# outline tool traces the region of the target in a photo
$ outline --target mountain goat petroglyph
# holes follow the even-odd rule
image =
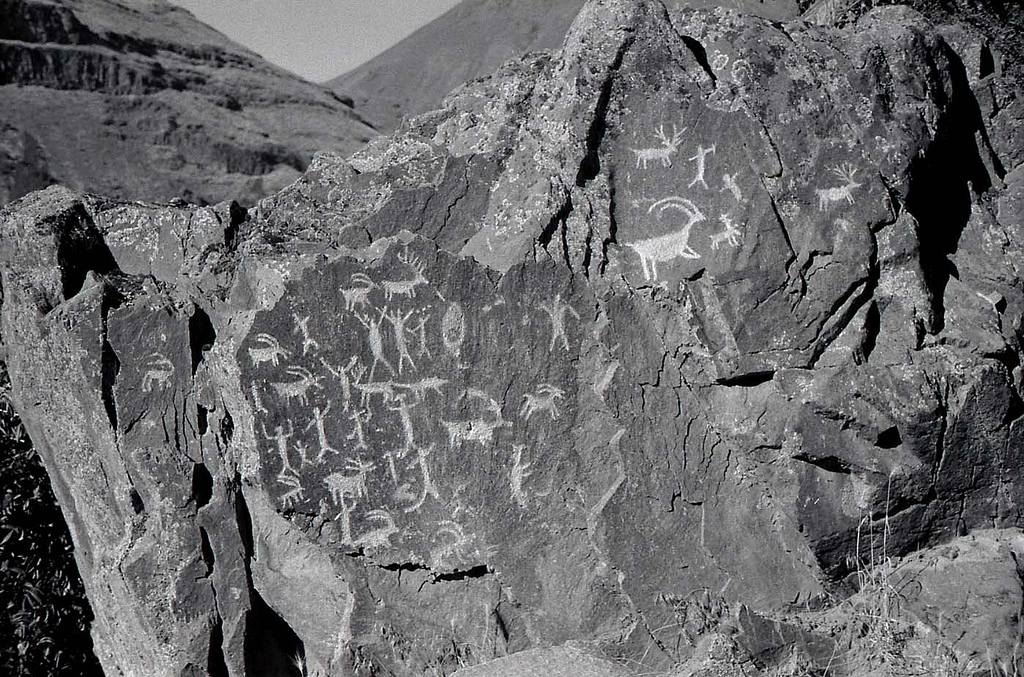
[[[684,214],[686,221],[682,228],[664,235],[631,242],[624,243],[626,247],[631,248],[639,255],[646,280],[658,279],[657,264],[671,261],[678,258],[699,259],[701,254],[692,249],[689,243],[692,227],[706,218],[699,208],[689,199],[675,196],[656,201],[648,210],[649,214],[657,210],[659,214],[669,210],[675,210]]]
[[[563,390],[551,384],[544,383],[539,385],[534,393],[528,393],[524,395],[520,413],[528,421],[532,415],[538,412],[547,412],[554,421],[559,415],[557,404],[564,396]]]
[[[655,135],[661,143],[661,147],[652,147],[640,149],[631,149],[636,157],[636,168],[646,169],[649,161],[660,161],[664,167],[670,167],[672,163],[671,157],[678,151],[685,128],[678,130],[676,125],[673,125],[673,134],[670,139],[664,131],[664,126],[660,125],[655,131]]]
[[[304,367],[295,365],[286,368],[286,374],[296,377],[294,381],[280,382],[274,382],[270,384],[273,390],[281,397],[288,401],[292,399],[298,399],[301,405],[308,405],[308,396],[311,388],[321,388],[322,377],[315,375]]]
[[[249,348],[250,359],[253,367],[257,367],[268,362],[275,366],[279,366],[279,360],[290,356],[290,352],[282,348],[277,338],[270,334],[266,333],[257,334],[255,343],[259,347]]]
[[[365,498],[367,493],[366,478],[371,471],[376,468],[376,464],[360,459],[349,459],[344,468],[351,474],[340,472],[330,473],[323,480],[328,489],[334,504],[338,506],[347,506],[347,499],[356,499]]]
[[[841,166],[832,167],[827,170],[844,182],[842,185],[833,187],[814,190],[818,198],[818,209],[823,212],[828,210],[832,204],[844,201],[851,206],[855,202],[852,191],[864,184],[855,181],[854,177],[858,170],[851,163],[845,163]]]
[[[147,359],[142,380],[142,390],[145,392],[151,392],[155,386],[162,390],[168,387],[175,372],[174,365],[165,355],[158,353],[152,353]]]
[[[354,311],[357,307],[361,308],[366,306],[369,302],[369,295],[376,286],[372,279],[366,273],[356,273],[351,276],[350,280],[355,286],[347,288],[339,288],[345,302],[345,308],[349,311]]]

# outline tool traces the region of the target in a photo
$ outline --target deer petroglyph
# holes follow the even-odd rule
[[[864,185],[854,180],[857,169],[849,163],[845,163],[840,167],[833,167],[828,170],[844,182],[842,185],[833,187],[815,190],[818,198],[818,211],[826,211],[835,203],[844,201],[848,204],[854,204],[853,189]]]
[[[349,498],[354,499],[364,498],[367,493],[366,478],[369,472],[376,468],[376,464],[358,459],[349,459],[346,465],[346,470],[353,474],[346,474],[342,472],[331,473],[324,478],[324,483],[330,492],[332,501],[338,506],[346,505]]]
[[[672,163],[671,157],[677,152],[681,142],[682,136],[686,129],[679,130],[673,124],[673,134],[671,138],[666,135],[662,124],[654,132],[661,144],[661,147],[652,147],[640,149],[631,149],[636,157],[636,167],[646,169],[649,161],[660,161],[664,167],[670,167]]]

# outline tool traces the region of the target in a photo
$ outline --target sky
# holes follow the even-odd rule
[[[460,0],[170,0],[175,4],[185,7],[201,20],[272,62],[314,82],[323,82],[350,70],[402,39],[457,4]]]

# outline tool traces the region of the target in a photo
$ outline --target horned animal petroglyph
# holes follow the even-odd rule
[[[411,383],[395,383],[394,386],[408,390],[417,401],[421,401],[428,391],[432,391],[439,395],[443,395],[442,387],[448,383],[448,379],[436,377],[427,377],[417,382]]]
[[[382,281],[381,286],[384,291],[386,300],[390,302],[395,295],[411,298],[415,295],[415,289],[419,286],[430,282],[425,275],[425,267],[418,258],[409,256],[408,251],[404,251],[396,257],[413,272],[413,277],[409,279],[393,281]]]
[[[376,468],[376,464],[360,459],[349,459],[346,465],[346,470],[353,474],[346,474],[339,472],[329,474],[323,480],[329,491],[333,502],[338,506],[345,505],[348,498],[357,499],[365,497],[367,493],[366,478],[369,472]]]
[[[289,352],[281,347],[277,338],[267,333],[261,333],[256,336],[256,343],[258,347],[248,349],[253,368],[269,361],[273,366],[278,366],[280,358],[290,356]]]
[[[151,392],[154,386],[159,386],[160,390],[168,387],[175,371],[173,363],[164,355],[157,353],[153,353],[147,358],[146,367],[142,380],[142,390],[145,392]]]
[[[833,203],[845,201],[850,205],[854,204],[853,189],[864,185],[855,181],[854,177],[858,170],[851,163],[845,163],[841,166],[832,167],[828,171],[836,175],[840,180],[846,182],[839,186],[815,190],[818,197],[818,211],[827,211]]]
[[[287,400],[296,399],[303,405],[307,405],[309,390],[314,387],[321,388],[322,377],[315,375],[306,368],[297,365],[286,368],[286,374],[296,377],[295,381],[281,382],[275,382],[270,384],[279,396]]]
[[[467,389],[467,396],[484,401],[484,409],[494,417],[490,420],[482,418],[463,421],[441,421],[448,434],[448,442],[450,447],[454,448],[457,442],[475,442],[485,447],[493,442],[494,431],[501,427],[511,427],[511,422],[504,420],[501,411],[501,406],[485,392],[474,388]]]
[[[654,147],[639,149],[631,149],[636,157],[636,168],[647,169],[648,161],[660,161],[664,167],[670,167],[672,163],[671,157],[677,152],[686,127],[679,131],[674,123],[672,138],[668,137],[664,131],[664,126],[660,125],[655,131],[655,135],[661,143],[661,147]]]
[[[390,538],[399,531],[390,513],[384,509],[376,509],[365,512],[365,522],[377,522],[383,525],[364,534],[350,544],[357,547],[372,548],[381,548],[390,546]]]
[[[682,212],[688,220],[679,230],[663,235],[624,244],[635,251],[640,257],[646,280],[657,279],[657,264],[680,258],[697,259],[701,255],[690,247],[689,242],[693,226],[707,218],[690,199],[674,196],[657,201],[648,210],[648,214],[658,210],[659,214],[670,209]]]
[[[366,273],[356,273],[351,276],[350,280],[355,286],[348,288],[339,288],[345,301],[345,306],[346,310],[353,311],[357,307],[364,307],[368,304],[369,296],[372,291],[376,286],[372,279]]]
[[[711,249],[716,250],[725,242],[732,246],[738,246],[741,240],[742,234],[738,227],[732,220],[730,214],[720,214],[719,219],[724,227],[723,231],[711,235],[710,242]]]
[[[528,421],[532,415],[538,412],[547,412],[554,421],[559,415],[557,404],[564,396],[564,390],[550,384],[545,383],[539,385],[535,393],[526,393],[519,413]]]

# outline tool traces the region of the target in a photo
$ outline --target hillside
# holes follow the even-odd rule
[[[395,129],[402,115],[422,113],[437,107],[445,95],[464,82],[491,74],[506,61],[532,51],[561,48],[567,30],[583,4],[583,0],[465,0],[445,14],[366,63],[328,82],[326,86],[342,95],[353,99],[358,109],[381,130]],[[798,14],[796,0],[731,0],[724,2],[697,0],[686,3],[670,0],[668,6],[685,5],[705,8],[720,5],[736,8],[774,20],[792,19]]]
[[[251,202],[294,181],[320,148],[351,153],[376,133],[342,98],[276,67],[196,19],[190,12],[158,0],[0,0],[0,191],[0,205],[56,180],[76,189],[131,199],[169,199],[179,197],[198,202],[216,202],[228,198]]]

